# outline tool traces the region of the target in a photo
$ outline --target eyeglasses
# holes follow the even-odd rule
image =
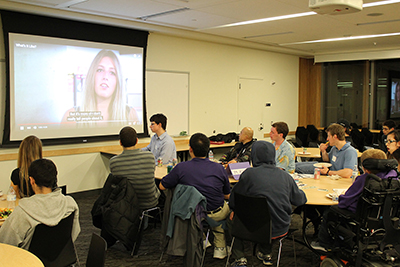
[[[389,143],[389,144],[397,141],[395,140],[384,139],[386,140],[383,142],[388,143]]]

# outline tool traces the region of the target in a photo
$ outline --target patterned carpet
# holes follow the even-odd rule
[[[129,253],[124,246],[118,243],[107,250],[105,266],[113,267],[124,266],[182,266],[182,258],[164,255],[161,262],[159,261],[161,253],[159,249],[160,231],[160,223],[154,228],[154,224],[149,224],[149,226],[144,232],[143,240],[139,250],[139,256],[131,257]],[[75,244],[77,249],[80,262],[80,266],[85,266],[86,259],[92,232],[99,233],[101,231],[93,226],[90,212],[92,207],[100,192],[98,189],[90,192],[78,193],[72,194],[79,206],[80,210],[80,218],[81,232]],[[283,243],[283,247],[280,266],[289,266],[308,267],[319,266],[319,258],[307,248],[297,242],[293,243],[292,239],[287,238]],[[204,266],[214,267],[221,266],[225,266],[226,260],[213,259],[213,248],[209,247],[206,252],[205,262]],[[248,266],[265,266],[259,260],[252,255],[252,250],[250,242],[246,247],[246,254],[248,261]],[[298,215],[293,215],[291,228],[300,229],[302,218]],[[278,247],[276,243],[274,247],[273,258],[275,261],[278,254]],[[293,233],[296,239],[301,239],[301,229]],[[311,236],[314,229],[310,229],[306,232]],[[295,258],[294,255],[294,247],[295,249]]]

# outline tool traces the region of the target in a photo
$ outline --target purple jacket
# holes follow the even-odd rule
[[[349,188],[344,195],[339,196],[339,202],[338,207],[340,208],[347,209],[355,214],[357,206],[358,200],[358,199],[363,190],[365,182],[366,176],[369,175],[365,173],[357,177],[353,183]],[[376,174],[379,178],[385,179],[389,177],[397,177],[396,171],[392,170],[391,169],[388,173],[384,172],[383,172]]]

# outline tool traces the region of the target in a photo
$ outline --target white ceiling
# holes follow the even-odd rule
[[[97,15],[102,17],[105,23],[115,23],[115,18],[124,21],[124,26],[158,32],[239,45],[274,51],[278,51],[303,56],[312,56],[321,54],[372,51],[381,51],[400,49],[400,35],[396,36],[342,41],[338,42],[326,42],[303,44],[292,44],[308,41],[330,38],[376,34],[383,34],[400,32],[400,3],[365,8],[361,11],[356,13],[337,15],[316,15],[240,26],[216,28],[217,26],[250,20],[298,13],[309,12],[308,0],[88,0],[84,2],[77,0],[68,1],[62,0],[14,0],[4,1],[0,0],[0,8],[74,18],[83,18],[87,19],[88,15]],[[364,0],[365,3],[377,2],[381,0]]]

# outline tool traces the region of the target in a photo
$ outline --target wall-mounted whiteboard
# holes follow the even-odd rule
[[[162,113],[167,116],[167,133],[172,136],[178,135],[182,131],[189,133],[189,73],[185,72],[179,72],[156,70],[146,70],[146,96],[147,120],[149,125],[149,118],[156,113]],[[150,136],[152,132],[149,130]]]

